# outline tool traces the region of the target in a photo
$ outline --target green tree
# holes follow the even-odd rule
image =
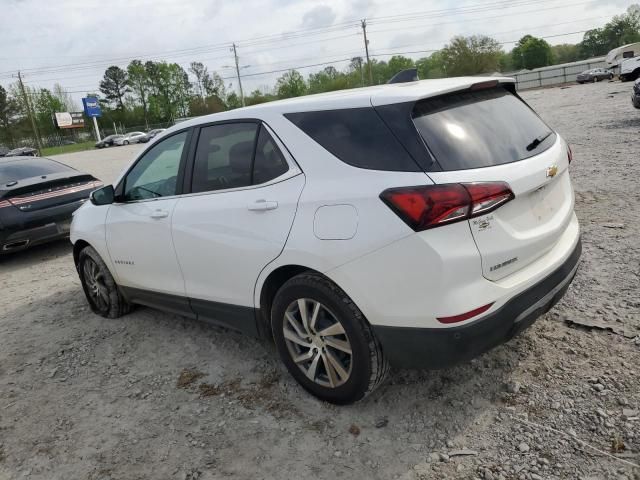
[[[179,65],[175,63],[159,62],[149,61],[145,63],[145,68],[149,81],[149,110],[155,120],[162,121],[169,121],[179,117],[189,116],[189,112],[191,96],[190,92],[191,88],[187,72]]]
[[[415,62],[418,70],[418,75],[420,79],[426,79],[441,78],[445,76],[444,58],[441,50],[433,53],[428,57],[422,58]]]
[[[128,84],[135,97],[140,103],[142,110],[145,125],[149,125],[149,97],[150,93],[149,78],[144,65],[140,60],[132,60],[127,68]]]
[[[387,65],[387,81],[395,75],[401,71],[416,67],[415,63],[412,59],[405,57],[401,55],[392,56]]]
[[[226,104],[228,109],[230,110],[242,107],[241,102],[239,97],[235,92],[231,92],[227,97],[227,101]]]
[[[14,140],[13,131],[13,127],[17,121],[20,110],[19,104],[14,97],[9,94],[5,88],[0,85],[0,142],[3,142],[12,145]]]
[[[551,47],[544,39],[537,38],[530,35],[524,35],[518,42],[511,53],[512,62],[515,69],[533,69],[551,65],[553,62],[553,57]]]
[[[308,80],[308,93],[318,93],[348,88],[350,82],[347,77],[347,74],[340,72],[333,66],[328,66],[318,72],[310,74]]]
[[[559,44],[551,47],[552,52],[555,63],[561,64],[566,63],[574,62],[580,60],[580,53],[578,45],[572,44]]]
[[[126,71],[117,66],[111,66],[105,71],[104,76],[99,85],[100,90],[108,101],[115,105],[116,109],[124,110],[124,96],[131,91],[128,85],[128,77]]]
[[[254,105],[264,103],[278,99],[276,96],[270,93],[261,91],[260,89],[256,89],[248,95],[245,99],[246,105]]]
[[[193,86],[197,96],[199,96],[204,106],[206,96],[205,85],[209,76],[208,70],[204,64],[200,62],[191,62],[190,64],[189,71],[194,75],[195,79]]]
[[[56,128],[53,122],[53,117],[56,112],[66,112],[70,111],[60,98],[52,94],[52,92],[47,89],[40,89],[36,95],[32,96],[33,100],[33,106],[38,128],[41,134],[50,134],[55,132]]]
[[[282,75],[276,82],[276,90],[278,98],[289,98],[304,95],[307,91],[307,85],[302,75],[297,70],[290,70]]]
[[[611,50],[615,48],[623,45],[640,41],[640,6],[636,4],[629,7],[624,14],[615,16],[601,28],[590,30],[584,33],[583,41],[579,44],[580,54],[583,58],[605,55]]]
[[[223,78],[215,71],[208,75],[205,79],[204,86],[204,90],[207,97],[211,97],[214,96],[220,98],[223,102],[226,97],[226,89]]]
[[[500,61],[502,50],[500,45],[496,40],[486,36],[480,35],[467,37],[457,36],[453,38],[449,44],[443,48],[441,52],[444,72],[448,76],[473,75],[484,73],[493,73],[499,69]]]

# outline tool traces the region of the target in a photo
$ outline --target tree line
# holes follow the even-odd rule
[[[603,27],[587,31],[579,44],[551,45],[544,39],[526,35],[519,40],[511,51],[506,52],[497,40],[484,35],[456,36],[440,50],[417,60],[400,55],[393,56],[387,61],[372,59],[370,65],[361,57],[353,57],[344,70],[329,66],[306,77],[295,69],[283,73],[273,86],[256,89],[245,96],[246,106],[274,100],[369,85],[369,69],[374,84],[383,84],[399,71],[410,68],[416,68],[421,79],[426,79],[499,72],[511,72],[576,61],[603,55],[621,45],[640,41],[640,6],[632,5],[624,14],[616,16]],[[181,117],[197,116],[241,107],[241,99],[217,72],[209,72],[205,64],[193,61],[186,70],[176,62],[132,60],[125,68],[113,65],[106,69],[99,85],[99,91],[86,94],[98,97],[103,109],[101,124],[109,126],[113,123],[139,127],[172,122]],[[0,85],[0,144],[14,144],[15,140],[29,135],[30,128],[26,119],[27,105],[15,83],[6,90]],[[55,129],[51,117],[53,112],[78,110],[72,99],[59,84],[51,90],[26,88],[41,135],[55,134]]]

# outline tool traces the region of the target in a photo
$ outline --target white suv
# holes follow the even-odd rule
[[[576,272],[582,248],[568,168],[572,155],[566,143],[517,96],[512,79],[455,78],[389,85],[297,98],[201,117],[174,126],[152,141],[115,184],[93,192],[91,200],[76,212],[71,230],[75,262],[89,303],[95,313],[112,318],[125,314],[132,304],[142,304],[231,327],[256,336],[273,337],[280,356],[293,377],[309,392],[332,403],[349,403],[362,398],[382,382],[390,366],[439,368],[476,356],[519,333],[561,298]]]

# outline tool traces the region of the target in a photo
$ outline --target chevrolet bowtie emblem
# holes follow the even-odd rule
[[[558,167],[555,165],[548,167],[546,171],[546,177],[554,177],[558,172]]]

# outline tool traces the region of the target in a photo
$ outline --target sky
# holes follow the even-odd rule
[[[385,0],[79,0],[0,0],[0,84],[6,87],[16,81],[15,75],[21,69],[26,85],[51,89],[58,82],[78,103],[86,91],[96,91],[105,69],[112,64],[124,67],[134,58],[175,62],[187,69],[190,61],[198,61],[220,74],[231,89],[237,90],[231,42],[236,42],[245,94],[254,90],[271,88],[285,69],[296,68],[306,76],[329,65],[344,69],[351,57],[365,55],[360,19],[366,19],[370,53],[377,59],[388,60],[394,52],[416,59],[444,46],[454,35],[486,34],[502,42],[506,52],[525,33],[543,37],[551,44],[579,42],[585,30],[601,26],[638,0],[472,0],[460,2],[449,0],[406,0],[393,2]]]

